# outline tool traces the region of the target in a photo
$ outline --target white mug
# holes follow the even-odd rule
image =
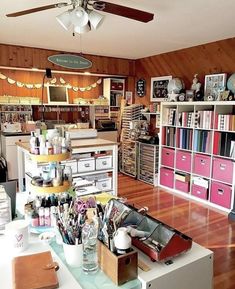
[[[29,223],[25,220],[16,220],[6,224],[5,229],[5,234],[7,238],[8,243],[11,248],[15,252],[21,252],[27,249],[29,242],[28,240],[29,236]]]
[[[83,255],[83,249],[82,244],[74,245],[67,244],[63,243],[63,246],[65,259],[68,265],[75,268],[75,267],[79,267],[82,265]]]

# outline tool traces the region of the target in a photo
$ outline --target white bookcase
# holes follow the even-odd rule
[[[235,101],[230,102],[163,102],[161,105],[160,138],[159,185],[181,195],[228,212],[233,208],[235,179]]]

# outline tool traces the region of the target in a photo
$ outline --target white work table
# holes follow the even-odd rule
[[[112,194],[117,196],[117,186],[118,180],[117,182],[118,172],[118,146],[116,142],[111,141],[98,138],[93,138],[89,139],[85,139],[73,140],[71,142],[72,154],[93,153],[97,153],[101,151],[110,151],[112,155],[112,168],[105,170],[97,170],[90,172],[86,173],[85,175],[89,175],[101,173],[112,173]],[[25,176],[23,171],[27,171],[27,168],[24,168],[25,164],[25,156],[28,155],[29,157],[29,143],[24,143],[18,142],[17,145],[18,169],[18,179],[19,191],[22,192],[24,191],[23,179]],[[74,176],[76,177],[84,175],[84,173],[82,174],[75,174]]]
[[[172,259],[172,263],[170,264],[152,262],[149,257],[138,250],[140,260],[146,264],[150,269],[147,273],[138,268],[138,278],[141,284],[135,280],[127,283],[118,288],[123,289],[150,289],[213,289],[213,252],[193,242],[191,250]],[[58,274],[60,289],[105,289],[103,288],[112,289],[116,288],[114,284],[105,280],[99,274],[95,277],[94,286],[87,282],[88,285],[81,287],[63,262],[49,245],[45,245],[40,242],[37,235],[31,234],[30,245],[26,251],[21,253],[22,255],[51,250],[53,259],[59,263],[60,267]],[[11,261],[13,256],[4,235],[0,235],[0,289],[12,289],[12,272]],[[26,194],[18,193],[17,196],[17,208],[21,213],[23,210],[23,206],[27,197]],[[83,282],[85,277],[83,276]]]

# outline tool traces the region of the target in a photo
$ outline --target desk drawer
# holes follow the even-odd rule
[[[101,179],[97,181],[96,182],[96,187],[101,190],[103,191],[107,191],[112,189],[112,179],[113,178],[109,177],[105,179]]]
[[[112,156],[104,156],[100,157],[97,157],[95,161],[96,165],[96,170],[103,170],[112,168]]]
[[[177,151],[176,154],[176,168],[180,170],[186,171],[187,172],[191,172],[191,153],[182,151]]]
[[[202,199],[207,200],[208,196],[208,189],[204,187],[198,185],[192,184],[192,192],[191,194],[197,197]]]
[[[78,173],[88,172],[90,171],[94,171],[95,169],[95,159],[93,158],[85,158],[87,159],[82,159],[78,160]]]
[[[232,187],[228,185],[221,183],[213,181],[212,180],[211,188],[210,201],[216,204],[229,209],[231,207],[231,203]]]
[[[193,172],[196,174],[207,177],[210,177],[211,159],[211,157],[206,155],[196,154],[195,153],[194,159]]]
[[[174,171],[169,169],[163,168],[161,168],[160,171],[160,184],[168,187],[173,188],[174,186]]]
[[[214,159],[213,157],[213,165],[212,174],[212,178],[218,180],[232,184],[233,180],[233,161],[215,157]]]
[[[164,148],[162,148],[161,163],[163,165],[168,166],[173,168],[174,167],[174,163],[175,153],[174,149]]]

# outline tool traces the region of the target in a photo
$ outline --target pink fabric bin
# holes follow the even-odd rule
[[[194,157],[193,172],[201,176],[210,177],[211,158],[210,156],[198,154],[195,154]]]
[[[188,193],[190,189],[190,184],[189,182],[185,182],[177,180],[175,182],[175,189],[180,191],[183,192]]]
[[[187,172],[191,172],[191,158],[192,160],[191,154],[190,152],[180,151],[176,151],[176,168],[180,170],[186,171]]]
[[[161,168],[160,171],[160,184],[167,187],[172,188],[174,187],[174,171],[166,168]]]
[[[214,181],[212,181],[211,188],[210,200],[211,202],[226,208],[230,209],[231,205],[231,199],[232,191],[232,187],[228,185]]]
[[[173,168],[174,167],[174,163],[175,153],[174,149],[164,148],[162,148],[161,163],[163,165],[168,166]]]
[[[218,180],[232,184],[233,180],[233,161],[225,159],[215,157],[213,159],[212,178]]]
[[[193,184],[192,185],[192,190],[191,194],[197,197],[202,199],[207,200],[208,196],[208,189],[204,187]]]

